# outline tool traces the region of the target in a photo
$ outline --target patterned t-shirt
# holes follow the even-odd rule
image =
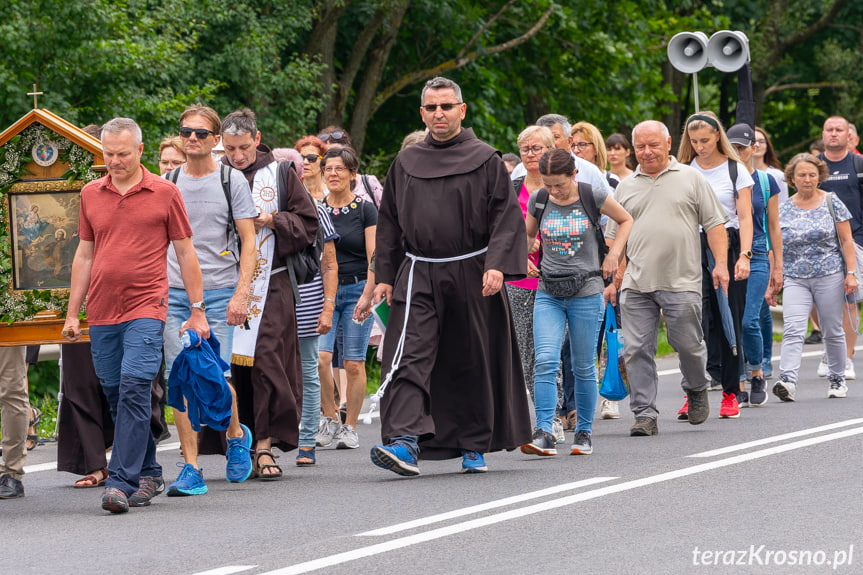
[[[597,271],[600,267],[596,234],[584,210],[581,199],[567,205],[557,205],[549,198],[539,224],[543,247],[543,257],[541,263],[542,275],[563,276],[578,271]],[[576,297],[584,297],[603,292],[603,283],[600,277],[589,278]],[[604,190],[592,188],[597,208],[601,209],[608,195]],[[532,193],[528,202],[528,213],[533,213],[538,191]],[[538,289],[543,290],[542,279]]]
[[[821,277],[843,271],[843,260],[836,234],[835,227],[826,200],[816,208],[809,210],[800,208],[791,201],[784,202],[779,209],[779,218],[783,242],[783,271],[786,276],[798,278],[810,278]],[[840,222],[851,220],[851,214],[842,202],[834,195],[826,195],[832,197],[836,220]]]

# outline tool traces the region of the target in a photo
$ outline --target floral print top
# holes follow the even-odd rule
[[[783,242],[783,272],[786,276],[798,278],[812,278],[825,276],[843,271],[843,260],[834,223],[826,203],[827,199],[832,199],[837,222],[849,221],[852,216],[844,204],[833,194],[827,194],[823,203],[816,208],[810,210],[799,208],[790,200],[782,203],[779,209],[779,218]]]

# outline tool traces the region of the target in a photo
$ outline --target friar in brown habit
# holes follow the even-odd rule
[[[383,444],[372,449],[373,463],[404,475],[416,475],[418,467],[405,473],[384,454],[376,460],[376,450],[401,443],[417,459],[444,459],[463,456],[463,472],[485,472],[483,453],[499,450],[510,450],[530,441],[531,435],[527,396],[510,309],[503,282],[524,278],[527,271],[526,231],[524,221],[500,153],[460,126],[466,110],[458,85],[444,78],[430,79],[423,91],[421,113],[429,132],[425,140],[400,152],[387,175],[378,222],[376,241],[376,300],[386,296],[391,305],[383,356],[384,383],[381,406]]]

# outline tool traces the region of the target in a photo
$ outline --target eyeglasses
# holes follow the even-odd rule
[[[179,130],[180,137],[185,138],[190,138],[193,132],[199,140],[203,140],[209,137],[210,133],[214,135],[217,133],[207,129],[195,129],[187,127],[181,127]]]
[[[531,147],[520,147],[519,150],[520,154],[524,156],[531,155],[529,154],[537,155],[541,154],[547,148],[544,146],[533,146]]]
[[[301,157],[310,163],[314,163],[319,160],[322,156],[315,154],[311,154],[307,155],[304,155]]]
[[[583,150],[587,148],[588,147],[594,145],[590,142],[575,142],[577,143],[572,143],[570,147],[571,151],[575,151],[576,149]]]
[[[330,167],[324,167],[323,172],[328,174],[333,173],[338,175],[342,175],[348,168],[341,166],[332,166]]]
[[[455,107],[459,106],[463,104],[464,103],[460,102],[455,103],[429,104],[420,106],[427,112],[432,113],[436,111],[438,107],[445,112],[451,111]]]
[[[334,131],[329,133],[319,134],[318,137],[320,139],[325,143],[331,140],[334,141],[338,141],[342,140],[345,135],[345,131]]]
[[[766,144],[766,140],[764,139],[756,139],[755,142],[756,145],[764,145]]]

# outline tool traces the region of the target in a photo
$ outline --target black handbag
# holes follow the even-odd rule
[[[541,276],[543,291],[551,296],[561,298],[568,298],[575,297],[581,290],[589,278],[600,276],[600,271],[594,271],[590,272],[578,270],[574,272],[559,276],[542,273]]]

